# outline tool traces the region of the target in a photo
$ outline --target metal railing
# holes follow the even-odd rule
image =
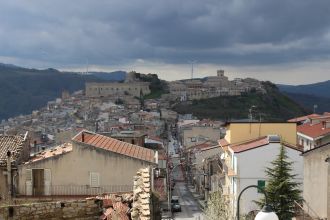
[[[96,187],[92,187],[88,185],[52,185],[50,186],[40,186],[37,188],[32,188],[32,196],[60,196],[81,195],[86,195],[90,196],[103,194],[108,193],[115,193],[132,192],[133,190],[133,185],[103,185]],[[25,187],[24,192],[20,192],[20,195],[27,195],[27,190]]]

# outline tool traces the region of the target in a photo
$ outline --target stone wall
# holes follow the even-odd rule
[[[0,206],[0,220],[24,220],[47,219],[53,219],[51,220],[63,219],[74,220],[72,219],[81,220],[86,220],[99,219],[100,214],[101,210],[99,206],[98,200],[94,199],[88,199],[86,200],[64,201],[53,202],[35,203],[19,205],[7,206]]]
[[[151,220],[152,213],[151,206],[151,181],[150,168],[145,168],[139,170],[134,178],[133,204],[133,208],[131,214],[132,219],[135,220]]]

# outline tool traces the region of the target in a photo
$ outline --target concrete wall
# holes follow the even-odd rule
[[[140,96],[140,90],[145,95],[150,93],[149,84],[150,83],[142,82],[135,82],[133,83],[86,83],[85,90],[86,96],[89,97],[98,97],[105,96],[118,95],[122,95],[126,92],[132,95],[136,96]]]
[[[25,194],[26,174],[26,169],[51,169],[51,185],[54,190],[56,190],[56,186],[86,186],[86,187],[90,186],[90,173],[95,172],[99,173],[99,185],[102,186],[114,186],[112,185],[121,186],[125,185],[132,186],[133,184],[133,177],[140,168],[150,166],[149,162],[144,161],[96,148],[80,145],[73,143],[73,151],[60,156],[55,156],[55,157],[20,166],[19,169],[19,192],[24,195]],[[81,194],[84,192],[77,191],[76,194]]]
[[[271,166],[271,162],[276,158],[280,151],[280,143],[269,143],[271,144],[262,147],[236,154],[235,155],[237,158],[237,195],[246,187],[250,185],[258,185],[258,180],[266,180],[267,178],[265,174],[265,168]],[[264,195],[263,194],[257,193],[257,189],[250,189],[245,191],[241,199],[241,213],[247,213],[258,208],[252,200],[257,200]],[[301,152],[294,150],[290,148],[286,147],[287,153],[290,160],[294,162],[293,166],[293,170],[292,174],[298,174],[296,181],[302,183],[303,181],[303,159],[301,155],[300,157]],[[301,190],[304,188],[301,186]]]
[[[56,202],[34,203],[30,204],[7,206],[0,206],[0,219],[23,220],[46,219],[51,219],[55,220],[60,219],[67,219],[74,220],[72,219],[82,220],[99,219],[100,215],[100,209],[95,199],[89,200],[84,200]],[[9,206],[13,211],[13,215],[9,218]]]
[[[297,137],[296,136],[297,132],[296,123],[232,123],[228,125],[227,132],[225,138],[229,143],[234,144],[264,136],[275,134],[276,135],[280,135],[282,140],[295,145],[297,141],[296,142]]]
[[[327,218],[327,208],[329,203],[329,199],[327,194],[328,186],[328,173],[329,175],[328,167],[329,165],[325,162],[326,158],[330,155],[330,145],[313,150],[303,155],[304,159],[304,193],[303,195],[306,202],[311,209],[321,218]],[[309,214],[313,215],[313,212],[309,212]],[[309,209],[305,206],[306,210]]]

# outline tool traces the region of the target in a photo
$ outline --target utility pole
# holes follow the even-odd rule
[[[7,180],[8,194],[8,198],[7,196],[9,203],[12,199],[12,181],[11,164],[11,153],[8,149],[7,154]]]

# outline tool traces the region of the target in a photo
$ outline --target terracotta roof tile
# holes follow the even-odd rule
[[[239,153],[250,150],[267,145],[270,143],[267,136],[263,137],[252,140],[246,142],[231,146],[229,146],[235,153]],[[302,149],[298,146],[293,145],[285,142],[282,142],[283,145],[287,147],[298,151],[302,151]]]
[[[74,141],[80,143],[82,143],[82,135],[84,135],[84,144],[90,145],[95,147],[104,149],[109,151],[128,156],[134,158],[154,163],[154,151],[152,150],[135,145],[120,141],[113,138],[90,132],[86,131],[82,131],[72,139]]]
[[[27,162],[24,164],[27,164],[39,161],[57,156],[72,152],[72,144],[70,143],[66,143],[61,145],[60,145],[53,148],[42,151],[35,155]]]
[[[239,144],[239,145],[234,146],[230,146],[231,149],[236,153],[238,153],[249,150],[263,146],[269,144],[268,137],[263,137],[261,138],[247,142]]]
[[[23,149],[23,144],[25,140],[24,137],[17,135],[0,135],[0,166],[6,166],[7,162],[7,152],[8,150],[12,152],[13,152],[13,158],[14,162],[17,158],[19,158],[21,154],[20,154]]]
[[[301,133],[312,138],[315,138],[326,135],[330,135],[330,128],[325,128],[322,122],[317,124],[308,123],[301,125],[297,127],[297,132]],[[329,123],[328,121],[327,123]]]
[[[307,120],[309,118],[314,118],[322,116],[318,114],[311,114],[309,115],[303,116],[287,120],[289,121],[287,122],[299,122]]]

